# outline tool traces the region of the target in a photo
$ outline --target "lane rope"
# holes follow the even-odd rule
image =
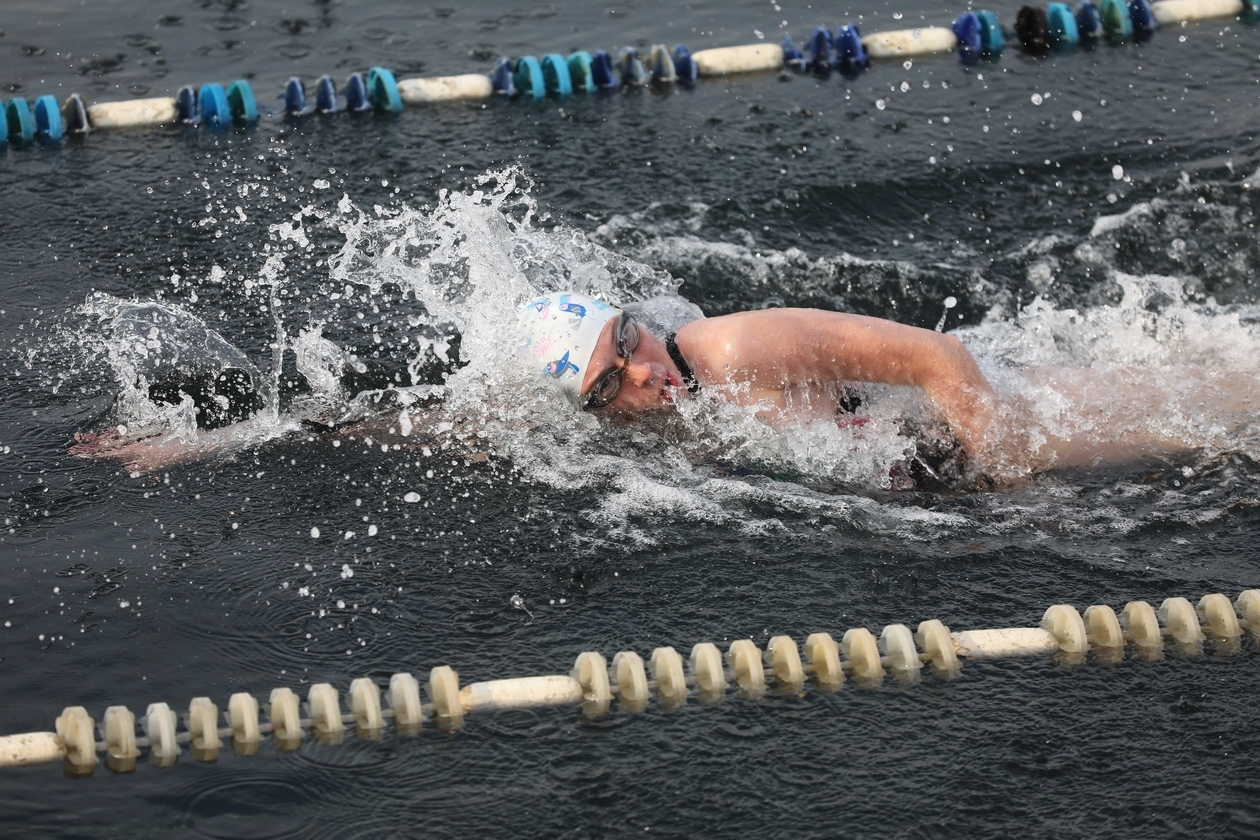
[[[998,60],[1012,37],[1027,54],[1042,55],[1104,40],[1114,45],[1147,39],[1161,26],[1230,17],[1250,23],[1260,18],[1259,0],[1098,0],[1083,0],[1074,11],[1062,2],[1020,8],[1011,31],[1004,31],[994,11],[979,10],[962,13],[948,26],[930,26],[861,35],[857,24],[847,23],[833,31],[817,26],[799,50],[789,34],[781,44],[763,43],[715,48],[692,53],[684,46],[652,45],[645,60],[634,47],[623,47],[614,57],[602,50],[577,51],[566,57],[558,53],[500,59],[491,73],[396,80],[392,71],[380,66],[349,76],[340,90],[330,75],[316,81],[314,103],[309,102],[303,81],[295,76],[286,81],[281,98],[283,116],[298,118],[312,113],[361,112],[396,115],[407,106],[505,96],[533,100],[647,85],[692,84],[702,77],[765,71],[860,74],[875,60],[900,59],[955,51],[963,64]],[[83,135],[95,130],[183,123],[223,128],[256,123],[261,116],[249,82],[239,78],[226,88],[217,83],[182,87],[175,96],[88,104],[82,95],[73,92],[58,109],[52,95],[38,96],[33,107],[23,98],[9,98],[0,117],[0,133],[7,142],[26,147],[36,140],[56,145],[65,134]]]
[[[802,649],[790,635],[774,636],[762,651],[749,639],[734,640],[724,656],[713,642],[696,643],[687,659],[671,646],[656,647],[646,663],[637,651],[618,651],[610,664],[599,651],[581,652],[569,674],[518,677],[460,685],[457,672],[446,664],[432,668],[424,688],[411,673],[395,673],[384,690],[369,677],[354,679],[347,694],[348,712],[334,686],[322,682],[308,688],[305,704],[289,686],[273,689],[262,706],[251,693],[233,693],[224,712],[208,697],[195,697],[182,715],[163,702],[151,703],[141,719],[124,706],[108,706],[99,727],[83,706],[69,706],[55,719],[55,732],[33,732],[0,737],[0,767],[28,766],[62,760],[69,776],[90,776],[103,753],[106,766],[116,773],[132,772],[145,748],[152,763],[162,768],[176,763],[186,744],[196,761],[215,761],[226,743],[239,756],[256,755],[266,734],[280,751],[295,751],[309,735],[322,743],[339,744],[350,726],[358,737],[379,740],[390,723],[396,736],[415,736],[430,722],[449,732],[463,728],[465,715],[507,709],[576,706],[590,719],[609,714],[614,700],[627,713],[643,712],[654,695],[661,709],[677,710],[693,695],[706,702],[721,699],[732,685],[747,698],[760,698],[770,689],[800,693],[809,682],[820,691],[839,692],[849,678],[861,688],[875,689],[890,675],[902,684],[919,679],[925,666],[935,675],[948,677],[960,670],[962,660],[1056,654],[1065,665],[1082,664],[1090,651],[1096,660],[1116,662],[1128,647],[1132,656],[1156,661],[1170,644],[1181,654],[1201,654],[1207,641],[1217,656],[1239,652],[1245,631],[1260,639],[1260,588],[1242,592],[1232,603],[1224,594],[1206,594],[1196,605],[1181,597],[1166,598],[1157,609],[1145,601],[1128,602],[1118,614],[1108,605],[1092,605],[1082,613],[1067,603],[1049,607],[1036,628],[982,629],[953,633],[937,619],[922,621],[914,632],[904,624],[886,625],[878,638],[866,627],[848,629],[838,642],[827,632],[809,634]]]

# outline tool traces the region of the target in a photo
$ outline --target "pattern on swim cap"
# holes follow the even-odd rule
[[[562,295],[560,298],[559,310],[563,312],[573,314],[580,318],[585,317],[586,311],[584,307],[577,303],[570,302],[567,295]]]
[[[524,356],[532,361],[547,379],[561,384],[567,390],[573,390],[580,382],[606,323],[621,314],[619,309],[585,294],[569,291],[539,296],[520,309],[520,326],[524,335]]]
[[[569,361],[569,353],[567,350],[560,359],[547,363],[544,369],[547,375],[553,378],[558,379],[562,377],[569,372],[576,374],[580,373],[578,366]]]

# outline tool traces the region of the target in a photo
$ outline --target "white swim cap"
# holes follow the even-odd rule
[[[601,333],[608,321],[621,315],[622,310],[587,295],[575,292],[555,292],[533,299],[519,311],[519,324],[525,339],[523,354],[531,368],[536,368],[576,399],[579,395],[581,383]]]

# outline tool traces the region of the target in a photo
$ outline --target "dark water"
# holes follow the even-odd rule
[[[291,338],[312,321],[364,365],[355,389],[395,384],[441,324],[419,316],[406,271],[376,246],[436,218],[477,234],[493,215],[457,202],[487,173],[517,166],[508,214],[535,213],[523,230],[564,272],[580,264],[573,231],[633,262],[611,284],[628,293],[627,271],[667,271],[708,314],[783,303],[845,309],[933,327],[948,295],[960,300],[947,322],[995,369],[1011,362],[1201,366],[1250,375],[1259,355],[1254,202],[1257,30],[1236,21],[1165,30],[1146,43],[1035,59],[1015,53],[968,70],[949,56],[880,65],[856,79],[761,75],[558,102],[458,104],[382,118],[266,119],[250,130],[154,129],[5,150],[0,157],[0,322],[4,343],[0,416],[0,732],[49,729],[63,705],[82,704],[99,720],[109,704],[186,706],[188,698],[333,682],[453,664],[464,681],[567,670],[578,653],[754,639],[939,618],[954,629],[1035,625],[1046,606],[1230,594],[1258,585],[1257,442],[1250,424],[1207,433],[1219,419],[1209,404],[1195,452],[1091,473],[1050,474],[996,493],[890,493],[881,487],[877,441],[739,438],[745,455],[710,460],[647,435],[629,438],[550,418],[571,449],[540,434],[495,431],[477,446],[383,451],[360,435],[272,431],[250,444],[135,478],[115,463],[70,457],[73,434],[134,420],[87,296],[162,301],[202,319],[267,371],[279,318]],[[586,720],[570,709],[471,716],[463,733],[364,741],[198,763],[69,781],[56,766],[4,771],[0,833],[10,836],[346,837],[491,835],[1058,836],[1249,836],[1259,831],[1255,642],[1240,651],[1070,666],[1051,660],[968,664],[957,679],[750,699]],[[865,29],[944,22],[955,12],[926,4],[819,10],[767,3],[463,5],[219,2],[6,5],[0,81],[23,95],[77,90],[97,99],[166,94],[183,84],[247,76],[273,109],[284,79],[386,64],[401,74],[488,71],[496,55],[683,41],[695,50],[862,16]],[[458,284],[503,249],[492,237],[446,248]],[[350,239],[362,255],[348,284],[327,266]],[[416,381],[438,382],[444,368],[433,358]],[[283,271],[260,283],[276,254]]]

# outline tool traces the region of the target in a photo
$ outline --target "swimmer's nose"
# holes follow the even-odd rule
[[[653,368],[651,362],[639,362],[632,359],[630,363],[627,367],[623,375],[625,381],[634,386],[639,387],[650,385],[654,378]]]

